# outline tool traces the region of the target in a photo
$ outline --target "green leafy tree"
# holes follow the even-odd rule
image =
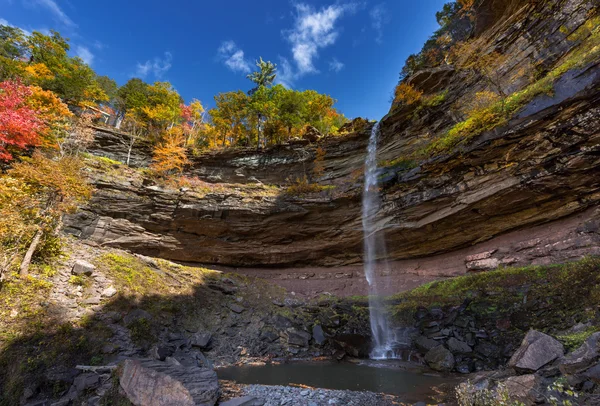
[[[118,90],[118,86],[115,80],[107,76],[96,76],[95,80],[96,80],[98,87],[107,95],[109,103],[114,103],[117,96]]]
[[[303,123],[302,117],[306,115],[306,104],[301,93],[290,89],[285,89],[279,96],[277,102],[279,110],[279,118],[284,126],[287,130],[287,139],[291,138],[293,129],[301,127]]]
[[[262,57],[256,62],[258,70],[248,75],[246,77],[257,85],[249,91],[250,96],[251,95],[258,91],[260,87],[267,87],[272,85],[276,77],[276,73],[277,69],[276,65],[269,61],[263,61]]]
[[[148,98],[150,93],[149,85],[139,78],[132,78],[124,85],[118,89],[115,101],[115,106],[118,110],[120,115],[123,117],[128,113],[136,110],[141,111],[143,107],[147,106],[149,102]]]

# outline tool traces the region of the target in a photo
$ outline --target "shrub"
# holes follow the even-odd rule
[[[459,406],[524,406],[524,404],[520,402],[511,400],[507,387],[500,383],[495,389],[478,389],[469,381],[456,387],[456,395]]]
[[[410,105],[418,102],[421,100],[423,92],[416,89],[412,85],[408,83],[402,82],[397,86],[395,90],[395,94],[394,103],[405,105]]]

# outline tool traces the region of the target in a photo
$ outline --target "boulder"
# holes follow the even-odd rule
[[[576,350],[566,355],[559,365],[559,368],[562,373],[568,375],[579,373],[587,369],[592,365],[597,362],[600,357],[600,332],[598,332],[593,334]]]
[[[347,354],[353,357],[359,358],[364,357],[368,357],[369,355],[371,344],[369,339],[365,336],[358,334],[343,334],[335,337],[334,340],[335,344],[343,350]]]
[[[519,349],[514,353],[509,362],[509,366],[520,372],[534,372],[551,362],[563,356],[564,352],[564,348],[562,344],[555,339],[543,333],[534,330],[530,330],[525,337]]]
[[[319,131],[319,130],[314,127],[309,125],[310,126],[307,126],[303,135],[303,139],[304,139],[312,143],[318,141],[322,136],[322,135]]]
[[[202,349],[206,349],[210,348],[211,343],[212,339],[212,335],[210,333],[200,332],[196,332],[191,338],[191,345]]]
[[[326,339],[323,329],[320,325],[317,324],[313,326],[312,332],[312,336],[315,341],[316,345],[322,345],[325,343]]]
[[[304,331],[293,329],[288,329],[285,334],[287,339],[288,344],[300,347],[308,347],[309,341],[311,337],[310,333]]]
[[[220,406],[261,406],[265,404],[265,401],[260,399],[253,396],[246,396],[242,397],[236,398],[220,403]]]
[[[106,297],[109,298],[114,296],[117,292],[116,288],[113,286],[109,286],[109,287],[103,290],[101,294],[102,297]]]
[[[74,265],[71,271],[73,275],[82,276],[82,275],[91,276],[95,270],[96,268],[94,265],[86,261],[82,260],[77,260]]]
[[[206,368],[178,366],[174,364],[151,360],[133,360],[129,359],[124,362],[120,380],[120,385],[129,400],[136,406],[190,406],[205,405],[210,406],[215,405],[220,394],[216,372]]]
[[[468,344],[453,337],[447,341],[447,343],[448,347],[451,352],[456,353],[471,353],[472,349]]]
[[[441,345],[434,348],[427,352],[425,356],[425,360],[429,366],[431,368],[437,371],[445,372],[449,372],[454,368],[455,364],[455,360],[453,354],[447,349]]]
[[[517,400],[527,405],[536,404],[541,392],[541,378],[534,374],[526,374],[528,375],[515,376],[507,378],[504,382],[507,390],[510,395],[512,400]]]
[[[422,354],[426,354],[428,352],[432,349],[442,344],[438,341],[428,338],[424,336],[418,336],[414,341],[415,346]]]
[[[169,357],[173,355],[175,351],[175,347],[168,345],[160,345],[162,346],[157,346],[153,347],[152,351],[152,355],[157,359],[163,361],[165,361],[167,357]]]

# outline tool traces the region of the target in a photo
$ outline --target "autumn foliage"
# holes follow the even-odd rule
[[[395,92],[394,103],[397,103],[405,105],[410,105],[415,103],[421,100],[423,92],[415,88],[411,84],[404,82],[402,82],[396,87]]]
[[[0,83],[0,160],[10,160],[14,158],[10,150],[19,149],[24,149],[31,146],[39,145],[40,141],[40,132],[44,127],[44,123],[35,110],[28,105],[28,99],[32,94],[31,89],[19,82],[15,81],[8,81]]]
[[[173,172],[181,172],[188,162],[187,153],[185,146],[185,139],[181,127],[174,127],[165,134],[162,142],[155,147],[153,153],[153,160],[152,169],[161,175],[167,175]]]

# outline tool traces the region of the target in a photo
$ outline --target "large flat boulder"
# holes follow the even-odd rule
[[[216,404],[220,393],[216,374],[212,369],[196,367],[189,367],[153,360],[133,360],[129,359],[124,362],[120,380],[120,385],[129,400],[136,406],[212,406]]]
[[[525,337],[519,349],[514,353],[509,362],[509,366],[520,372],[535,372],[544,366],[564,355],[564,347],[560,342],[550,336],[535,330],[530,330]]]

